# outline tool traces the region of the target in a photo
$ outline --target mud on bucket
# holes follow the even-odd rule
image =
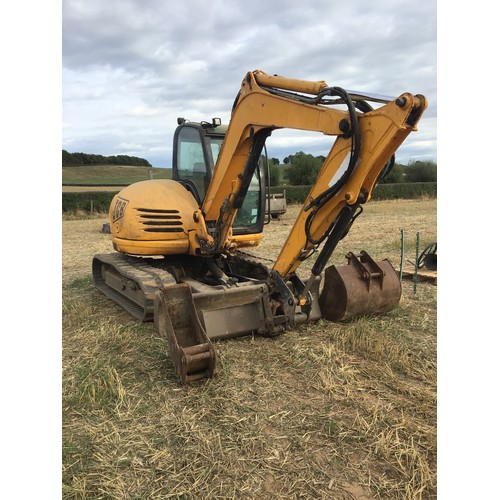
[[[319,302],[323,317],[330,321],[340,321],[355,316],[373,313],[381,313],[390,311],[398,306],[401,295],[401,284],[398,275],[389,260],[375,261],[365,251],[361,251],[359,255],[355,255],[350,251],[346,256],[348,264],[344,266],[331,266],[325,269],[324,287],[320,296]]]

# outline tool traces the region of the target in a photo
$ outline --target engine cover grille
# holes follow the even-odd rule
[[[143,225],[143,231],[151,233],[176,233],[184,231],[183,225],[179,210],[171,209],[157,209],[137,208],[136,210],[141,224]]]

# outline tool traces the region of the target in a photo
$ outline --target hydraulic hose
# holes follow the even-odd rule
[[[312,209],[306,220],[305,229],[307,241],[314,245],[318,245],[329,235],[332,230],[334,223],[329,227],[319,239],[313,238],[311,234],[311,226],[318,211],[336,195],[345,184],[352,173],[358,161],[361,144],[361,136],[359,126],[358,118],[354,104],[349,95],[345,90],[339,87],[329,87],[322,92],[317,98],[321,100],[326,95],[335,95],[340,96],[343,102],[347,105],[351,124],[350,129],[346,134],[350,134],[352,140],[350,160],[347,168],[338,181],[332,186],[313,199],[305,209],[306,211]]]

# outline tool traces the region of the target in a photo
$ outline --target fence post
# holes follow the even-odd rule
[[[400,283],[402,283],[403,272],[404,252],[404,229],[401,229],[401,250],[400,269],[400,276],[399,274]]]
[[[416,235],[416,250],[415,265],[414,282],[413,293],[416,294],[417,283],[418,279],[418,270],[419,250],[419,232],[417,232]]]

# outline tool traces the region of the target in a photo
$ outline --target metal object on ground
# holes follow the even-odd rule
[[[424,266],[429,270],[433,271],[437,271],[437,254],[433,253],[426,255],[424,259]]]
[[[365,251],[361,251],[359,256],[349,252],[346,256],[349,265],[343,266],[331,266],[326,269],[324,286],[319,301],[324,318],[330,321],[338,321],[345,320],[353,316],[371,313],[387,312],[398,306],[401,295],[401,285],[398,274],[393,267],[389,260],[375,261]]]
[[[431,271],[437,271],[437,241],[427,246],[422,252],[418,258],[418,265],[419,269],[424,267]]]
[[[156,322],[160,335],[168,339],[170,355],[178,376],[182,384],[205,378],[213,377],[216,361],[216,353],[214,348],[199,320],[189,284],[182,283],[163,288],[155,297],[155,310]]]

